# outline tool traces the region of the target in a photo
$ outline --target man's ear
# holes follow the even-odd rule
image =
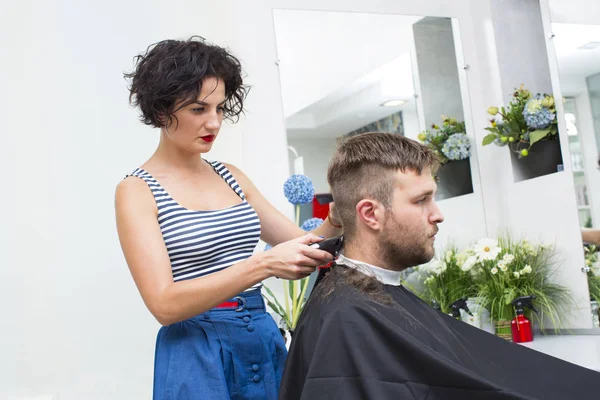
[[[366,226],[372,230],[379,231],[383,229],[385,218],[385,209],[381,203],[375,200],[367,199],[362,199],[356,206],[356,210],[359,221]]]

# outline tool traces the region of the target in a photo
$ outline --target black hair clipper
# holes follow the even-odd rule
[[[339,236],[321,241],[310,245],[311,247],[320,249],[328,252],[335,258],[339,255],[342,249],[343,245],[343,236]],[[326,267],[318,268],[316,272],[311,275],[309,279],[307,291],[305,297],[307,301],[311,293],[314,289],[320,282],[330,270],[329,265]]]
[[[343,246],[343,236],[339,236],[332,238],[326,239],[317,243],[311,244],[310,247],[317,248],[326,251],[332,255],[332,256],[337,257],[339,254]]]

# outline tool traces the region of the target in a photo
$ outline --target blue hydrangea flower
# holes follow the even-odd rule
[[[301,225],[301,229],[308,232],[313,230],[320,226],[323,222],[324,221],[320,218],[311,218],[307,220]]]
[[[523,115],[525,119],[527,126],[533,129],[542,129],[548,127],[553,121],[555,117],[555,114],[551,112],[548,108],[544,107],[541,102],[543,98],[540,94],[537,96],[532,98],[527,102],[523,111]]]
[[[470,142],[466,134],[462,133],[457,133],[450,136],[444,144],[442,148],[442,153],[450,160],[462,160],[468,158],[470,154]]]
[[[300,174],[295,174],[288,178],[284,184],[284,194],[290,203],[295,205],[306,204],[312,202],[314,195],[314,187],[312,181],[304,175]]]

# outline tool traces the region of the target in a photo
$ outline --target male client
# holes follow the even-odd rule
[[[396,134],[366,133],[346,139],[338,148],[329,166],[328,179],[344,231],[344,252],[316,286],[298,323],[287,360],[280,393],[281,400],[360,399],[544,399],[600,399],[600,373],[580,367],[504,340],[439,312],[425,303],[399,284],[401,270],[430,261],[434,255],[434,240],[443,216],[434,201],[436,182],[431,178],[438,165],[435,154],[425,146]]]

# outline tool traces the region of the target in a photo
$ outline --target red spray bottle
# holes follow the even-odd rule
[[[511,321],[512,338],[514,343],[533,342],[533,334],[531,324],[528,318],[525,317],[524,312],[525,307],[529,308],[537,313],[537,312],[532,303],[536,296],[532,295],[530,296],[525,296],[515,299],[511,304],[515,307],[517,316]]]

